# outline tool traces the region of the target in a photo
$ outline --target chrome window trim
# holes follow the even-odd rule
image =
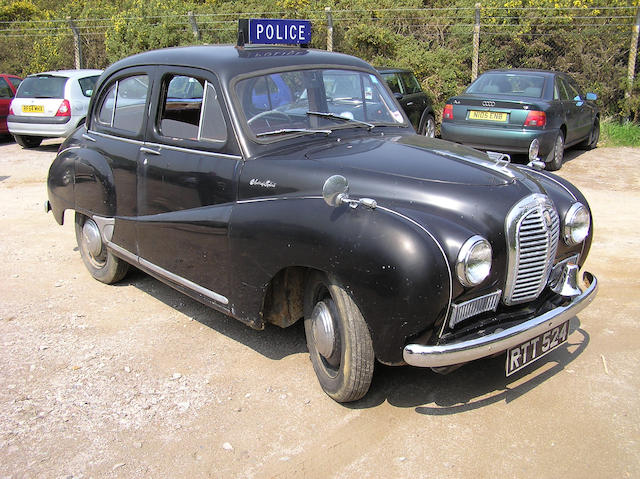
[[[237,160],[242,160],[242,156],[238,155],[234,155],[214,152],[203,150],[189,148],[176,146],[153,142],[144,142],[145,146],[157,147],[158,148],[181,152],[190,153],[200,154],[205,156],[220,157]],[[203,140],[209,143],[214,143],[207,140]]]
[[[88,130],[88,133],[94,134],[101,137],[109,139],[120,140],[124,142],[141,146],[145,144],[143,141],[118,136],[110,134],[100,132],[93,130]]]

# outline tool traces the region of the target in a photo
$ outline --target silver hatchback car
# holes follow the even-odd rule
[[[24,79],[20,85],[12,102],[7,122],[9,131],[23,148],[30,148],[37,147],[46,137],[66,137],[80,125],[84,123],[90,99],[97,80],[103,70],[84,69],[45,72],[31,75]]]

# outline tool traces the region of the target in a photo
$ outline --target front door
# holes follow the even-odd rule
[[[232,133],[226,128],[229,124],[216,77],[210,73],[195,68],[159,68],[158,79],[154,84],[153,97],[145,142],[138,160],[138,208],[137,227],[138,249],[141,265],[187,290],[194,291],[219,307],[228,308],[228,280],[230,275],[228,257],[228,228],[232,207],[236,197],[236,177],[241,166],[241,158]]]

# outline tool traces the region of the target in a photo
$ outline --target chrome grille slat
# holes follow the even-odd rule
[[[536,194],[524,199],[515,205],[508,215],[505,226],[509,255],[507,276],[503,298],[503,302],[508,305],[529,301],[537,298],[546,285],[556,253],[559,236],[559,218],[550,199],[544,195]]]

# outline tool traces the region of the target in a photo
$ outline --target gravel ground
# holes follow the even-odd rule
[[[637,221],[640,204],[640,149],[599,148],[590,152],[572,152],[559,174],[581,187],[594,210],[596,235],[587,267],[600,279],[600,292],[593,304],[573,320],[569,345],[552,352],[534,367],[505,379],[503,358],[476,361],[446,376],[411,367],[377,367],[370,394],[355,404],[339,405],[323,394],[312,371],[301,325],[284,330],[273,326],[260,333],[207,308],[137,271],[117,285],[108,286],[91,279],[77,252],[71,214],[63,228],[43,212],[46,173],[60,142],[51,140],[31,151],[4,140],[0,147],[0,478],[179,477],[205,478],[398,477],[449,478],[472,477],[640,477],[639,279],[640,249]]]

